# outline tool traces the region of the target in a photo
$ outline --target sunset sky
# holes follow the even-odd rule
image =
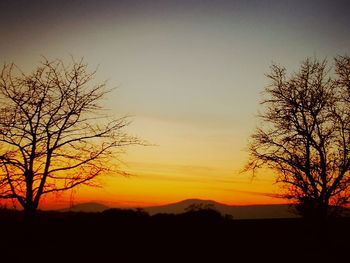
[[[105,105],[117,116],[130,115],[133,121],[128,130],[130,134],[135,135],[155,145],[146,147],[138,146],[129,147],[121,159],[123,163],[120,168],[133,175],[129,177],[116,177],[106,176],[100,180],[102,188],[80,188],[64,195],[44,200],[42,207],[52,207],[67,206],[72,195],[74,202],[96,201],[113,206],[137,206],[163,204],[190,198],[210,199],[229,204],[253,204],[282,203],[286,201],[272,197],[281,190],[274,183],[273,174],[267,171],[259,173],[253,180],[251,173],[240,173],[247,160],[246,146],[250,135],[256,126],[261,92],[267,84],[266,74],[272,61],[285,66],[291,71],[295,70],[306,56],[332,59],[335,55],[350,54],[350,1],[331,0],[327,1],[239,0],[197,0],[166,0],[150,1],[146,0],[102,1],[83,0],[71,1],[56,1],[2,0],[0,4],[0,63],[14,62],[27,72],[35,68],[43,55],[50,59],[58,58],[69,61],[71,55],[77,58],[83,57],[93,71],[98,66],[97,81],[108,80],[108,87],[117,87],[105,101]]]

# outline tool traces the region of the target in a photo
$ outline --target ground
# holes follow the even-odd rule
[[[3,228],[1,232],[1,249],[2,257],[14,262],[156,262],[312,262],[347,262],[340,260],[348,255],[347,250],[349,245],[350,223],[349,218],[335,219],[327,223],[326,227],[296,218],[292,219],[238,220],[222,216],[214,211],[193,211],[185,214],[177,215],[158,214],[154,216],[150,216],[142,211],[136,211],[111,209],[101,213],[75,213],[41,212],[33,219],[25,219],[22,213],[14,211],[3,210],[0,214],[0,224]]]

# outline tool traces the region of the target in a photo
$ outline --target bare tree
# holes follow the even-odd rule
[[[272,84],[265,88],[262,104],[263,109],[259,116],[261,123],[251,138],[249,146],[250,158],[246,168],[253,171],[262,167],[268,167],[276,172],[278,182],[282,183],[286,190],[285,196],[297,202],[303,215],[315,218],[326,218],[330,213],[330,206],[340,206],[348,203],[350,195],[350,87],[350,61],[348,57],[336,57],[334,70],[327,67],[327,62],[307,59],[302,63],[299,71],[293,74],[288,78],[285,68],[274,64],[271,68],[271,73],[267,75]]]
[[[0,76],[0,160],[1,164],[0,185],[0,198],[16,199],[27,213],[34,213],[38,207],[40,199],[45,194],[67,190],[82,184],[92,184],[97,176],[109,171],[110,167],[108,163],[111,158],[127,145],[139,143],[138,139],[127,135],[122,129],[129,124],[127,118],[111,118],[102,106],[101,101],[111,90],[106,89],[105,83],[99,84],[92,84],[96,71],[88,72],[87,66],[82,60],[78,62],[74,61],[68,66],[59,60],[49,61],[45,58],[33,73],[26,74],[13,64],[7,64],[3,66]]]

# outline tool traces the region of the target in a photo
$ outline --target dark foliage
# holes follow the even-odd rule
[[[322,233],[318,232],[317,226],[310,227],[309,222],[299,219],[241,220],[230,220],[219,214],[214,210],[206,210],[190,211],[179,215],[169,214],[159,214],[151,216],[141,210],[127,210],[111,209],[101,213],[63,212],[47,212],[39,211],[34,221],[26,222],[22,212],[10,210],[0,210],[0,225],[7,226],[2,229],[0,243],[2,258],[16,262],[23,260],[30,262],[206,262],[251,262],[256,259],[260,262],[315,262],[320,259],[335,263],[346,253],[347,243],[342,242],[342,237],[348,237],[350,233],[350,220],[345,218],[328,222],[327,228],[322,228]],[[327,245],[320,240],[328,240]]]

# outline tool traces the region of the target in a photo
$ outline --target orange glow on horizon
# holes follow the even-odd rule
[[[188,199],[195,199],[210,200],[229,205],[250,205],[277,204],[288,203],[288,200],[274,197],[274,195],[280,193],[278,185],[273,184],[272,178],[260,177],[252,180],[250,174],[230,174],[230,170],[221,170],[222,176],[212,176],[220,170],[210,170],[203,172],[199,177],[195,167],[180,167],[176,169],[175,166],[154,164],[152,169],[150,164],[133,164],[134,170],[129,171],[135,175],[129,177],[117,176],[114,177],[108,176],[101,178],[102,188],[81,186],[77,189],[57,195],[52,195],[44,198],[41,203],[41,209],[54,209],[65,208],[78,203],[93,202],[104,204],[110,207],[131,208],[164,205]],[[145,172],[141,172],[144,168]]]
[[[261,171],[254,180],[251,173],[241,173],[247,158],[247,153],[241,150],[245,147],[247,135],[234,134],[236,126],[228,127],[231,131],[221,130],[206,130],[199,126],[194,126],[190,123],[176,120],[175,121],[143,118],[130,128],[130,134],[138,134],[141,138],[145,138],[152,143],[156,142],[158,146],[141,147],[141,146],[129,148],[123,158],[119,168],[132,175],[127,177],[119,175],[114,176],[108,175],[99,177],[100,188],[94,187],[80,186],[64,193],[52,194],[42,198],[39,209],[56,209],[65,208],[75,204],[86,202],[95,202],[104,204],[110,207],[141,207],[163,205],[189,199],[196,199],[211,200],[230,205],[280,204],[289,201],[273,196],[281,193],[278,185],[274,184],[274,175],[269,171]]]

